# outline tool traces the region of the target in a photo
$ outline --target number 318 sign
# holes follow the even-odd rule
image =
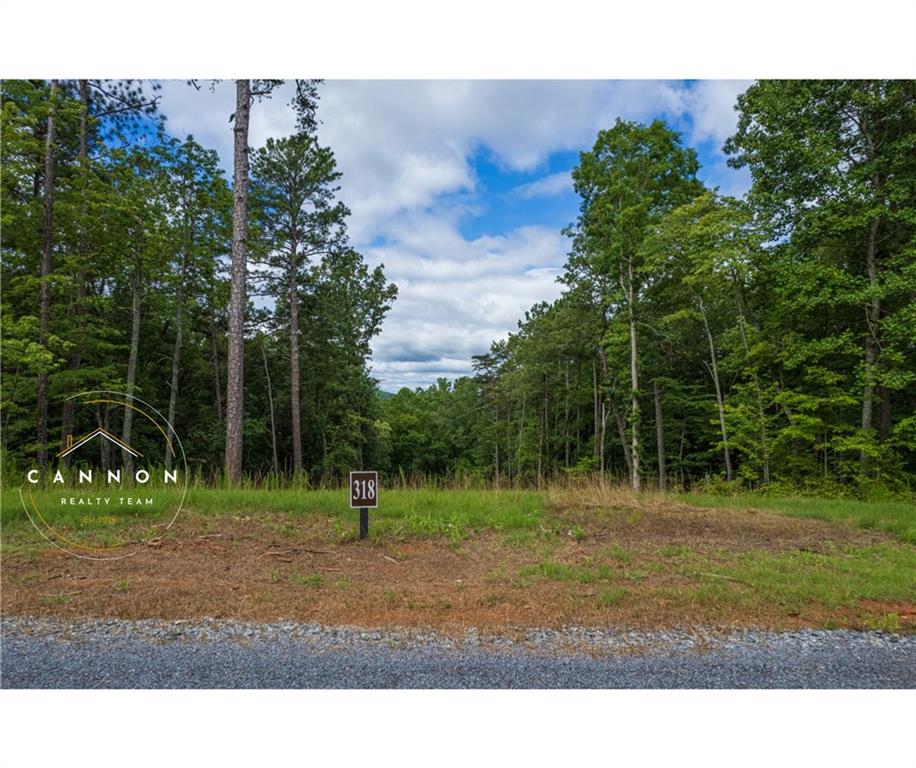
[[[350,508],[378,508],[378,473],[374,471],[354,471],[349,474]]]

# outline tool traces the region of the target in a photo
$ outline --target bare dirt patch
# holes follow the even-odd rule
[[[889,536],[844,525],[747,510],[714,510],[674,505],[617,506],[594,509],[575,504],[559,506],[550,525],[517,540],[499,533],[478,534],[456,544],[442,539],[339,541],[332,520],[316,516],[184,517],[159,544],[123,560],[102,562],[77,559],[52,547],[26,552],[14,547],[4,554],[2,566],[2,611],[11,614],[180,619],[211,617],[258,621],[290,620],[363,626],[433,627],[447,631],[470,627],[505,631],[511,627],[580,625],[649,628],[700,625],[793,628],[831,624],[856,627],[877,610],[877,604],[859,610],[829,610],[815,604],[795,611],[739,584],[708,582],[672,566],[681,550],[721,559],[752,550],[779,552],[802,549],[821,552],[840,546],[867,546],[890,541]],[[916,621],[910,606],[898,612],[903,629]]]

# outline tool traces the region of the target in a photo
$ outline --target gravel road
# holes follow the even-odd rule
[[[627,632],[588,628],[516,631],[512,637],[479,635],[471,630],[459,638],[413,630],[368,630],[292,623],[258,624],[211,620],[184,622],[4,617],[0,626],[0,680],[3,688],[907,688],[916,688],[916,637],[847,631],[758,632],[686,631]]]

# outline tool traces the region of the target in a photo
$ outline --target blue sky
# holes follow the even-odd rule
[[[581,151],[590,148],[599,129],[612,126],[617,117],[645,122],[663,118],[698,152],[703,180],[729,194],[743,195],[750,183],[746,172],[728,168],[720,147],[736,126],[735,99],[750,83],[735,81],[419,81],[329,81],[321,86],[319,139],[334,150],[342,173],[341,198],[352,211],[349,228],[352,241],[371,265],[384,264],[387,276],[399,286],[399,296],[373,346],[373,372],[385,390],[428,385],[441,376],[452,378],[470,372],[470,356],[486,351],[492,341],[509,333],[532,303],[556,298],[561,290],[556,281],[569,248],[560,231],[576,217],[578,203],[569,175]],[[197,92],[179,81],[166,81],[161,105],[170,133],[180,137],[192,132],[198,141],[219,151],[224,168],[230,171],[232,136],[228,118],[233,110],[234,92],[231,81]],[[290,134],[294,128],[294,116],[288,105],[289,85],[252,109],[250,141],[257,148],[269,137]]]

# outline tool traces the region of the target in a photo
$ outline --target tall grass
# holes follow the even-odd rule
[[[546,505],[543,495],[530,491],[499,491],[422,488],[418,489],[382,489],[379,508],[371,510],[371,530],[401,536],[444,536],[459,540],[472,532],[487,530],[509,531],[533,529],[539,524]],[[339,523],[343,531],[352,528],[355,510],[350,509],[347,490],[342,488],[231,488],[197,486],[189,488],[183,508],[188,513],[207,516],[256,516],[266,514],[296,516],[319,515]],[[2,523],[6,525],[28,521],[19,499],[18,490],[7,489],[2,492]],[[161,518],[178,506],[182,490],[169,486],[152,489],[156,496],[156,515]],[[81,527],[86,516],[93,511],[83,507],[63,507],[55,516],[54,523]],[[120,521],[129,522],[144,517],[144,508],[110,507],[104,513],[119,515]],[[52,505],[57,503],[55,491],[35,491],[38,504]]]
[[[651,510],[678,503],[708,508],[745,507],[764,509],[794,516],[853,522],[860,526],[892,533],[907,543],[916,543],[916,504],[912,500],[862,501],[851,499],[764,495],[747,493],[734,495],[667,493],[653,490],[635,493],[627,487],[590,478],[578,479],[569,478],[546,485],[542,491],[520,488],[498,490],[471,477],[431,480],[414,476],[404,476],[382,483],[379,508],[371,513],[375,528],[401,534],[415,533],[461,535],[474,530],[523,530],[536,528],[545,510],[620,508]],[[317,484],[302,476],[294,483],[274,477],[246,476],[237,487],[199,473],[192,476],[183,508],[203,515],[276,513],[294,515],[318,514],[348,522],[352,516],[346,490],[339,481]],[[184,486],[163,486],[158,472],[148,484],[135,488],[156,493],[156,514],[162,515],[179,504]],[[26,519],[16,488],[6,488],[0,494],[0,520],[5,525]],[[60,509],[59,523],[74,523],[86,517],[86,508]],[[99,482],[82,488],[112,495],[126,495],[134,491],[130,487],[112,489]],[[144,509],[112,508],[108,511],[129,521],[143,516]],[[34,491],[46,503],[54,503],[54,496],[63,493],[47,489]]]
[[[770,510],[791,516],[812,518],[833,521],[849,521],[867,529],[874,529],[893,534],[905,542],[916,544],[916,503],[909,501],[865,501],[842,498],[825,498],[802,496],[775,496],[751,494],[724,496],[701,494],[680,494],[676,497],[688,505],[716,508],[746,507]]]

